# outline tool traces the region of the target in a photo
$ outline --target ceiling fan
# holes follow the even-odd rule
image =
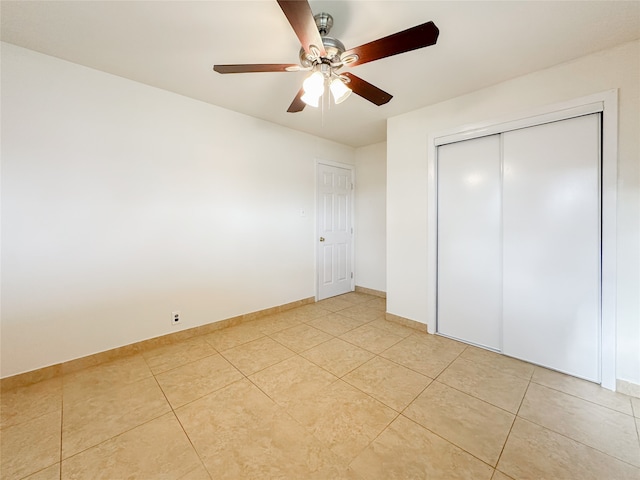
[[[393,96],[349,72],[338,72],[343,66],[351,67],[436,44],[440,29],[431,21],[379,39],[348,50],[344,46],[338,39],[327,36],[333,24],[333,18],[328,13],[320,13],[314,16],[307,0],[276,0],[284,13],[302,45],[299,56],[301,64],[242,64],[214,65],[213,70],[222,74],[260,72],[284,72],[307,71],[311,72],[286,112],[301,112],[306,105],[317,106],[328,85],[336,103],[341,103],[353,92],[378,106],[386,104]]]

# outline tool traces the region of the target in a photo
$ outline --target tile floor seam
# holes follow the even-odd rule
[[[628,463],[630,462],[615,456],[602,450],[598,447],[588,444],[583,441],[556,430],[545,425],[542,425],[526,417],[518,415],[519,418],[523,419],[557,434],[562,435],[572,440],[602,453],[623,462]],[[616,414],[626,415],[628,418],[629,415],[619,411],[604,406],[570,394],[566,392],[554,389],[545,385],[541,385],[532,380],[529,384],[533,383],[537,385],[577,399],[577,400],[586,402],[599,407],[606,408]],[[635,418],[631,415],[631,420],[634,421],[636,428],[636,434],[638,437],[638,445],[640,448],[640,434],[638,434],[638,422],[635,422]],[[640,456],[638,459],[638,465],[631,464],[640,470]],[[521,405],[524,402],[524,395]],[[529,385],[527,389],[528,392]]]
[[[234,380],[227,384],[214,389],[185,403],[180,405],[177,407],[173,407],[166,394],[155,375],[154,374],[154,379],[155,379],[167,402],[172,411],[176,410],[191,404],[213,393],[223,389],[227,387],[232,384],[242,380],[241,378]],[[229,361],[219,353],[218,353],[224,360],[243,377],[248,380],[248,377]],[[165,373],[163,372],[157,375]]]
[[[197,457],[204,469],[209,475],[211,478],[211,474],[208,470],[198,450],[195,446],[192,440],[174,409],[172,407],[172,412],[175,418],[187,439]]]
[[[338,335],[336,335],[330,332],[324,332],[333,335],[337,338],[338,338],[342,335],[346,334],[363,326],[371,322],[363,322],[365,323],[361,323],[356,326],[349,328],[343,332]],[[352,318],[342,315],[345,319],[350,320],[356,320]],[[309,325],[319,329],[321,329],[320,328],[313,325]]]
[[[28,473],[24,476],[18,478],[15,480],[25,480],[46,470],[57,465],[60,466],[62,462],[55,462],[54,464],[48,465],[37,470],[33,472]]]
[[[342,336],[336,337],[352,345],[365,350],[375,355],[379,355],[385,352],[399,343],[406,338],[402,338],[393,344],[379,352],[375,352],[364,347],[365,346],[358,345],[342,337],[343,334],[340,335]],[[375,329],[384,333],[388,333],[383,330],[379,329],[374,326],[369,326]],[[368,322],[355,328],[360,328],[367,325],[372,322]],[[349,332],[345,332],[345,334],[347,333]]]
[[[268,335],[263,333],[260,337],[251,339],[252,340],[244,341],[229,348],[219,349],[217,348],[206,339],[204,339],[205,342],[214,349],[217,353],[222,354],[222,352],[230,350],[252,342],[261,338],[267,337]],[[223,331],[227,328],[235,328],[232,326],[228,327],[224,327],[226,328],[219,331]]]
[[[282,409],[287,413],[284,406],[283,406],[273,398],[259,385],[250,378],[248,376],[244,377],[255,387],[263,394],[268,398],[280,409]]]
[[[400,413],[392,409],[396,414],[390,422],[373,438],[348,462],[348,466],[351,467],[352,463],[380,437],[401,415]]]
[[[632,467],[640,471],[640,465],[636,465],[629,462],[625,460],[605,452],[599,448],[572,437],[566,434],[544,425],[542,425],[531,419],[517,415],[515,419],[520,419],[528,422],[548,431],[552,432],[557,435],[561,436],[571,441],[579,444],[592,450],[599,452],[599,453],[617,461],[623,463]]]
[[[158,419],[159,418],[170,413],[173,413],[173,409],[168,401],[167,403],[170,410],[159,414],[141,423],[134,425],[127,429],[123,430],[116,434],[102,440],[95,444],[89,445],[82,449],[66,457],[63,456],[62,443],[60,448],[61,450],[61,459],[60,464],[81,453],[85,452],[102,444],[108,441],[133,430],[141,426]]]
[[[491,468],[496,468],[498,464],[508,440],[515,421],[518,416],[514,413],[497,406],[487,401],[477,397],[469,393],[450,386],[435,379],[424,388],[420,395],[436,382],[439,384],[452,389],[464,395],[470,396],[474,399],[492,407],[502,411],[513,417],[508,433],[505,438],[499,455],[496,461],[496,465]],[[414,420],[413,420],[416,424],[420,425],[449,442],[453,444],[452,442],[425,426]],[[418,397],[415,398],[401,413],[404,417],[412,419],[403,413],[408,409],[411,404],[413,404]],[[456,445],[459,448],[472,455],[477,458],[477,457],[460,446]],[[486,461],[482,460],[484,463],[488,464]]]
[[[449,444],[471,456],[477,460],[488,466],[493,470],[497,468],[491,465],[474,454],[470,452],[464,448],[454,443],[436,432],[403,414],[399,414],[404,418],[408,420],[431,433]],[[495,465],[497,466],[498,461]]]
[[[353,368],[338,378],[344,381],[347,381],[343,379],[345,377],[353,372],[359,368],[363,365],[368,362],[368,361]],[[369,353],[372,353],[370,352],[366,351]],[[373,358],[375,358],[374,356]]]
[[[43,417],[52,413],[54,413],[54,411],[50,411],[50,412],[43,413],[20,421],[0,428],[0,432],[1,432],[7,429],[18,426],[23,425],[26,423],[28,423],[37,419],[41,419]]]
[[[434,379],[432,383],[436,382],[447,387],[457,391],[458,392],[469,396],[484,403],[509,414],[515,417],[517,414],[504,408],[494,404],[488,401],[473,394],[460,389],[450,385],[444,382],[437,379]],[[425,389],[429,387],[432,384],[430,383]],[[524,395],[523,398],[524,400]]]
[[[365,347],[358,345],[354,344],[356,343],[351,342],[348,340],[340,336],[336,338],[338,338],[355,347],[360,348],[366,351],[375,355],[379,355],[377,353],[367,349]],[[359,328],[358,326],[357,328]],[[347,333],[346,331],[345,333]]]
[[[148,364],[149,368],[154,376],[164,374],[175,370],[184,366],[189,365],[204,359],[215,355],[220,353],[213,347],[211,348],[214,348],[214,352],[211,353],[202,357],[182,363],[166,370],[163,370],[158,372],[154,372]]]
[[[270,395],[259,385],[255,382],[249,377],[260,372],[254,372],[249,375],[245,375],[245,378],[266,396],[279,408],[284,410],[288,414],[287,408],[279,403],[277,400]],[[265,368],[273,367],[285,361],[289,360],[295,356],[300,356],[302,359],[314,363],[298,354],[295,355],[282,360],[276,363]],[[336,382],[334,380],[332,383]]]
[[[295,351],[296,354],[300,355],[300,354],[312,349],[325,343],[332,340],[333,338],[337,338],[333,336],[333,335],[326,332],[322,332],[324,333],[328,333],[326,334],[331,335],[332,338],[325,340],[318,344],[314,345],[313,346],[300,351]],[[286,348],[293,351],[291,348],[275,338],[271,337],[271,335],[266,335],[269,337],[273,340],[281,345]],[[312,328],[316,328],[310,325]],[[280,332],[275,332],[278,333]]]
[[[333,450],[331,446],[327,444],[320,438],[306,425],[302,423],[296,418],[289,413],[288,407],[280,404],[277,400],[273,398],[256,383],[251,379],[247,377],[247,378],[251,383],[274,403],[283,413],[308,433],[325,448],[337,455]],[[327,388],[340,381],[340,378],[337,378],[325,387]],[[360,452],[355,457],[347,462],[347,466],[350,466],[351,462],[362,452]],[[380,433],[381,433],[389,426],[387,425]]]
[[[62,473],[63,449],[63,443],[64,439],[63,435],[64,429],[64,392],[62,389],[61,393],[60,406],[60,439],[59,456],[60,474],[59,478],[61,478]],[[61,381],[63,381],[64,375]],[[64,385],[64,383],[61,384]]]
[[[432,377],[415,369],[410,366],[405,365],[393,359],[385,357],[380,354],[376,355],[379,356],[384,359],[389,361],[399,366],[405,367],[413,372],[420,374],[432,380],[433,381],[436,379]],[[385,352],[380,352],[383,353]]]
[[[316,366],[320,368],[326,372],[331,374],[335,376],[339,379],[341,379],[341,377],[339,377],[330,371],[326,368],[321,365],[318,364],[312,360],[301,355],[304,359],[310,362]]]
[[[123,430],[117,434],[104,439],[97,443],[89,446],[68,456],[69,457],[64,457],[60,463],[64,463],[77,456],[92,449],[96,448],[105,443],[115,439],[140,427],[148,424],[154,421],[163,416],[170,414],[174,414],[173,410],[170,410],[158,415],[132,427],[127,429]]]
[[[518,408],[515,413],[516,418],[517,417],[520,416],[519,414],[529,389],[531,385],[532,381],[530,380],[527,384],[527,386],[525,390],[518,406]],[[525,417],[520,417],[523,418]]]
[[[631,406],[631,414],[629,414],[602,404],[577,395],[539,382],[537,382],[532,379],[531,382],[535,384],[555,391],[578,399],[592,404],[601,407],[606,408],[614,412],[629,416],[632,418],[636,418],[634,414],[633,405],[631,398],[628,399]],[[598,384],[593,383],[597,386]],[[603,389],[604,387],[599,386]]]
[[[370,326],[370,327],[375,329],[381,332],[386,334],[390,334],[396,336],[400,336],[400,334],[392,333],[394,332],[389,332],[385,330],[374,325],[372,324],[378,320],[379,320],[379,318],[370,321],[365,324]],[[396,345],[396,344],[409,337],[413,332],[408,335],[401,338],[396,342],[392,345],[385,349],[383,352]]]
[[[223,352],[219,352],[222,357],[242,374],[248,378],[249,375],[253,375],[273,366],[278,364],[299,354],[286,347],[273,339],[272,340],[293,353],[293,354],[274,363],[266,366],[258,370],[250,372],[248,375],[243,372],[228,358],[223,355]],[[265,335],[265,337],[260,338],[271,338],[267,336],[269,335]],[[224,351],[227,352],[233,349],[229,349]],[[255,339],[258,340],[260,339]],[[249,343],[251,342],[246,342]],[[235,348],[237,347],[232,347]]]
[[[233,384],[243,380],[243,377],[233,381],[223,386],[202,395],[176,407],[174,407],[169,403],[170,409],[174,412],[177,410],[192,404],[206,397],[223,389],[228,387]],[[243,375],[244,379],[248,379],[247,377]],[[168,413],[170,412],[165,412]]]
[[[465,346],[460,353],[453,358],[438,374],[433,380],[436,381],[457,359],[461,357],[462,353],[469,347],[466,343]],[[445,382],[441,382],[439,383],[443,383]],[[447,338],[449,337],[444,337]]]
[[[338,378],[338,380],[342,380],[344,382],[348,385],[356,389],[360,392],[369,397],[373,400],[379,403],[392,410],[399,415],[402,412],[400,412],[395,408],[393,406],[389,405],[382,400],[375,397],[369,393],[363,390],[359,387],[358,386],[353,384],[342,378]],[[397,415],[393,418],[396,419]],[[387,428],[386,426],[385,429]]]
[[[521,376],[515,375],[511,373],[505,372],[502,370],[486,363],[474,361],[466,358],[467,357],[462,357],[462,353],[469,348],[474,346],[468,344],[463,351],[454,361],[460,359],[465,361],[471,363],[481,366],[483,368],[487,368],[499,372],[503,375],[506,375],[514,379],[525,380],[528,382],[532,382],[531,378],[527,379]],[[498,352],[493,352],[496,353]],[[501,355],[503,354],[498,354]]]
[[[515,423],[518,418],[523,418],[518,415],[523,402],[527,392],[531,383],[531,380],[529,380],[526,388],[517,410],[515,413],[508,432],[497,459],[495,467],[496,469],[499,464],[505,449],[510,437]]]
[[[432,379],[431,380],[414,398],[414,399],[405,406],[400,413],[402,415],[406,417],[406,415],[404,415],[404,412],[422,395],[435,381],[436,380]],[[431,377],[426,377],[429,378]]]
[[[156,383],[156,384],[160,390],[171,411],[175,413],[175,410],[173,406],[169,400],[165,392],[157,378],[158,377],[154,374],[153,378]]]

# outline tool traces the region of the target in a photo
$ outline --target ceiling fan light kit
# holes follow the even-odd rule
[[[335,104],[339,104],[346,100],[351,94],[352,90],[346,85],[342,79],[338,78],[334,78],[331,82],[330,87],[331,92],[333,96]]]
[[[345,83],[349,79],[340,77],[329,64],[322,63],[313,66],[313,73],[306,78],[303,83],[304,95],[300,98],[306,104],[313,107],[318,107],[320,98],[323,96],[328,86],[336,104],[340,103],[347,99],[352,92]]]
[[[222,74],[235,73],[311,71],[287,111],[292,113],[302,111],[305,105],[317,107],[328,86],[336,104],[342,103],[354,92],[361,97],[379,106],[391,100],[391,95],[349,72],[342,74],[337,73],[343,66],[354,66],[432,45],[437,42],[439,31],[433,22],[428,22],[348,50],[344,46],[340,40],[327,36],[333,25],[333,18],[330,14],[323,12],[314,16],[307,0],[278,0],[278,3],[300,41],[302,47],[299,53],[300,65],[290,64],[252,64],[214,65],[214,71]]]

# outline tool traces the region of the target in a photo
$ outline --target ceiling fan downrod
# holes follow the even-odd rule
[[[325,12],[321,12],[321,13],[314,15],[314,19],[317,26],[319,32],[321,36],[326,36],[330,31],[333,25],[333,17],[329,14]]]

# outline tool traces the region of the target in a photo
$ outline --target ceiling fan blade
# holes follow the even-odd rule
[[[353,92],[378,106],[388,103],[393,97],[393,96],[349,72],[341,74],[351,80],[346,84]]]
[[[287,112],[292,113],[300,112],[301,111],[305,108],[306,104],[301,99],[301,98],[304,94],[304,88],[301,88],[292,102],[287,111]]]
[[[438,41],[439,29],[431,20],[430,22],[425,23],[354,48],[346,51],[341,56],[343,59],[349,55],[356,54],[358,59],[348,64],[350,66],[355,66],[398,54],[433,45]]]
[[[298,38],[305,52],[309,53],[312,45],[318,48],[321,56],[325,56],[326,52],[309,3],[305,0],[278,0],[278,3],[287,18]]]
[[[267,72],[282,72],[297,71],[301,69],[300,65],[292,64],[231,64],[229,65],[214,65],[213,70],[221,74],[236,73]]]

